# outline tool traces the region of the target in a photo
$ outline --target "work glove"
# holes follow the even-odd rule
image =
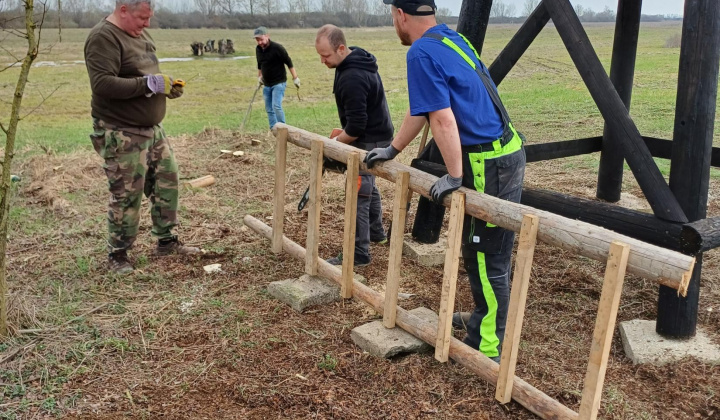
[[[258,76],[258,86],[260,86],[264,85],[264,81],[262,76]]]
[[[145,77],[148,89],[154,94],[162,94],[169,95],[173,84],[173,80],[170,76],[163,74],[157,74],[153,75],[147,75],[143,77]]]
[[[391,145],[387,147],[383,148],[375,148],[368,152],[364,160],[368,168],[369,169],[373,167],[376,163],[394,159],[400,152]]]
[[[293,79],[294,86],[295,85],[298,89],[300,86],[300,81],[299,77],[297,77]]]
[[[448,194],[460,188],[462,184],[462,177],[455,178],[447,174],[435,181],[429,192],[429,193],[433,201],[438,204],[442,204],[444,197]]]
[[[184,90],[183,86],[177,85],[173,85],[168,96],[169,99],[173,99],[178,98],[183,95],[184,91]]]

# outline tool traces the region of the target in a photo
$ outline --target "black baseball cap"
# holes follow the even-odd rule
[[[392,5],[399,9],[402,9],[406,14],[419,16],[434,15],[437,8],[434,0],[383,0],[384,4]]]

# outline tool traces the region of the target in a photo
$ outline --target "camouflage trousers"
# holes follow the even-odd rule
[[[177,224],[178,192],[178,168],[171,146],[161,125],[150,127],[113,127],[98,119],[93,119],[93,132],[90,136],[94,149],[104,160],[103,168],[107,176],[110,195],[108,210],[108,252],[130,249],[137,236],[139,224],[139,213],[143,192],[149,199],[151,204],[152,234],[159,239],[167,239],[175,237],[172,231]]]

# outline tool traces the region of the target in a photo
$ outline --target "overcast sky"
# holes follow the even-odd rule
[[[642,13],[650,15],[660,14],[663,15],[683,15],[684,0],[645,0],[642,5]],[[607,6],[616,11],[618,0],[571,0],[572,5],[580,4],[597,12],[601,11]],[[436,5],[440,8],[449,8],[454,16],[458,16],[462,0],[436,0]],[[502,0],[507,4],[515,4],[516,15],[522,12],[525,0]]]

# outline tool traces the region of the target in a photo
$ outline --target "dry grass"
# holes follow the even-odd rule
[[[98,158],[90,151],[61,156],[43,155],[24,163],[10,238],[10,318],[15,336],[0,346],[0,371],[0,418],[39,418],[50,416],[84,419],[113,418],[221,418],[264,419],[268,418],[525,419],[534,417],[515,402],[504,407],[494,403],[494,388],[456,364],[441,365],[428,355],[412,355],[391,360],[374,360],[351,342],[349,331],[377,316],[355,301],[337,303],[298,314],[266,294],[267,283],[301,275],[303,264],[285,255],[273,256],[266,241],[243,226],[242,217],[248,213],[265,220],[271,215],[273,138],[263,136],[261,146],[251,147],[248,136],[210,129],[199,135],[171,139],[185,180],[212,173],[218,182],[209,188],[183,189],[181,199],[181,239],[211,251],[201,258],[154,257],[146,202],[140,237],[132,253],[139,270],[128,278],[105,274],[104,253],[106,189]],[[517,374],[549,395],[577,411],[604,268],[601,264],[542,244],[537,248]],[[711,418],[719,413],[720,368],[689,360],[666,367],[632,366],[615,335],[600,417],[612,419],[661,418]],[[591,161],[581,157],[529,166],[526,184],[589,197],[595,184]],[[320,256],[329,257],[341,250],[344,178],[330,173],[325,176]],[[423,306],[438,310],[442,271],[403,261],[401,291],[415,295],[399,304],[407,309]],[[304,243],[306,215],[293,210],[307,183],[308,152],[291,146],[289,153],[286,235],[298,243]],[[638,277],[627,277],[618,321],[655,318],[657,286]],[[718,252],[707,253],[701,295],[699,324],[718,338],[720,289]],[[383,290],[389,249],[373,244],[374,265],[358,270],[375,290]],[[458,281],[456,309],[467,310],[473,305],[465,276]],[[392,184],[378,181],[385,200],[386,225],[391,214]],[[219,153],[220,149],[245,150],[249,158],[241,160]],[[222,263],[222,273],[207,275],[201,266],[212,263]],[[641,200],[639,189],[626,179],[625,191]],[[718,202],[712,198],[710,214],[717,214]]]

